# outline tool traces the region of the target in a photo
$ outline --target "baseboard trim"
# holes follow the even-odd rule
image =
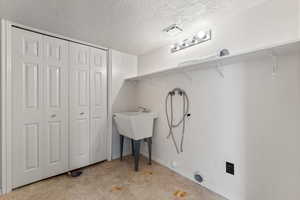
[[[206,182],[206,184],[201,184],[196,181],[192,176],[188,176],[189,173],[184,171],[173,168],[169,165],[171,164],[167,162],[166,161],[161,159],[157,157],[152,155],[152,160],[165,167],[171,170],[177,174],[186,178],[210,191],[224,198],[227,198],[222,194],[221,194],[215,190],[214,191],[214,187],[210,186],[210,184]],[[148,152],[142,151],[141,153],[144,157],[148,158]]]

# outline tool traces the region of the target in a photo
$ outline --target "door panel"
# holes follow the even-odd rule
[[[39,180],[43,178],[43,162],[44,158],[42,150],[43,146],[43,142],[44,122],[43,117],[44,113],[43,106],[43,83],[42,72],[43,68],[42,47],[43,43],[42,38],[40,35],[18,29],[13,29],[12,34],[12,74],[13,78],[12,87],[13,104],[12,115],[12,129],[13,133],[12,137],[13,165],[13,188]]]
[[[22,45],[23,52],[22,55],[30,59],[34,59],[35,58],[40,59],[42,56],[42,43],[41,36],[37,34],[23,31],[22,36],[22,44],[19,45]]]
[[[61,153],[60,153],[62,148],[61,141],[62,135],[61,128],[62,130],[61,123],[59,122],[50,122],[49,125],[48,129],[49,151],[49,162],[52,164],[57,164],[57,163],[62,161],[61,157]]]
[[[106,69],[106,52],[99,49],[91,48],[91,68],[90,72],[91,82],[90,86],[91,96],[91,139],[90,141],[91,145],[90,149],[91,153],[91,158],[90,162],[94,163],[102,161],[106,159],[106,144],[107,126],[106,128],[107,112],[106,94],[107,92],[106,79],[107,74]]]
[[[38,96],[39,90],[38,92],[39,87],[38,78],[39,68],[38,64],[28,63],[24,63],[24,86],[25,96],[26,94],[25,101],[25,105],[27,109],[37,109],[38,107],[39,98]]]
[[[94,163],[102,161],[107,159],[106,154],[106,127],[106,119],[104,118],[96,118],[94,117],[91,121],[91,163]]]
[[[77,77],[76,78],[77,86],[78,90],[77,92],[79,100],[79,106],[84,107],[88,107],[89,105],[89,87],[88,89],[89,82],[88,84],[89,76],[88,70],[77,70],[79,71],[75,72]]]
[[[45,157],[46,161],[45,174],[47,177],[56,175],[66,171],[68,168],[68,94],[68,43],[62,40],[45,36],[43,36],[44,46],[44,63],[45,67],[44,72],[44,92],[45,106],[44,104],[45,112],[45,144],[44,148],[45,150]]]
[[[39,125],[38,123],[35,123],[31,124],[27,124],[24,126],[24,130],[25,154],[25,171],[37,169],[39,168],[39,138],[40,136]]]
[[[104,95],[103,93],[105,89],[105,84],[103,87],[103,83],[104,84],[102,80],[103,80],[105,75],[104,76],[99,68],[99,70],[95,69],[93,76],[94,79],[93,80],[94,88],[93,86],[94,91],[91,91],[95,94],[93,95],[94,99],[94,104],[95,108],[100,108],[100,109],[104,107],[103,97]],[[95,113],[94,114],[98,113],[96,109],[96,111],[94,110]]]
[[[48,98],[49,108],[60,108],[61,106],[61,102],[60,104],[61,98],[61,71],[59,67],[52,66],[48,66],[47,69],[47,80],[48,80],[47,84],[49,85]]]
[[[13,131],[12,141],[13,149],[13,188],[17,187],[61,173],[68,169],[68,98],[67,94],[68,88],[68,76],[67,43],[63,41],[27,31],[15,28],[13,28],[12,35],[12,75],[14,80],[12,84],[13,104],[13,111],[12,115]]]
[[[70,140],[70,168],[73,169],[79,168],[85,166],[89,164],[90,155],[89,151],[90,145],[90,108],[89,110],[90,104],[90,75],[89,73],[90,69],[90,65],[89,61],[90,57],[90,51],[89,47],[73,43],[70,43],[70,84]]]

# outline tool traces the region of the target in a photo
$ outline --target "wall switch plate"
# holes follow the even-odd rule
[[[234,167],[234,163],[231,163],[226,161],[226,173],[233,175],[234,175],[235,172]]]

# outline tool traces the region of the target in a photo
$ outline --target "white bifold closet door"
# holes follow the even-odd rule
[[[90,108],[91,112],[91,117],[90,121],[91,125],[90,148],[90,162],[91,164],[105,160],[106,160],[107,138],[107,83],[107,73],[106,69],[107,64],[106,59],[107,61],[107,55],[105,51],[99,49],[91,48],[90,77],[91,104]]]
[[[79,168],[85,166],[89,164],[90,154],[90,99],[90,74],[89,76],[90,68],[90,48],[86,46],[74,43],[70,43],[70,168],[73,169]]]
[[[17,187],[61,173],[68,169],[68,67],[68,43],[64,41],[24,30],[13,28],[12,35],[12,91],[13,99],[12,128],[13,133],[12,137],[13,169],[13,188]]]
[[[12,35],[12,93],[13,97],[12,132],[13,188],[17,187],[68,171],[86,166],[106,159],[107,111],[107,89],[106,82],[107,56],[106,51],[73,42],[68,42],[64,40],[17,28],[13,28]]]
[[[102,50],[85,46],[80,44],[70,43],[70,169],[74,169],[89,165],[106,159],[106,133],[107,108],[106,93],[107,89],[106,84],[106,52]]]

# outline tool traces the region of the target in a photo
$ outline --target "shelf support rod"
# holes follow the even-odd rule
[[[217,61],[216,69],[217,73],[222,77],[220,78],[225,78],[224,73],[222,68],[222,64],[218,62]]]
[[[272,69],[272,76],[276,76],[276,75],[278,71],[278,57],[276,53],[275,54],[274,50],[270,50],[270,55],[272,59],[273,64]]]

